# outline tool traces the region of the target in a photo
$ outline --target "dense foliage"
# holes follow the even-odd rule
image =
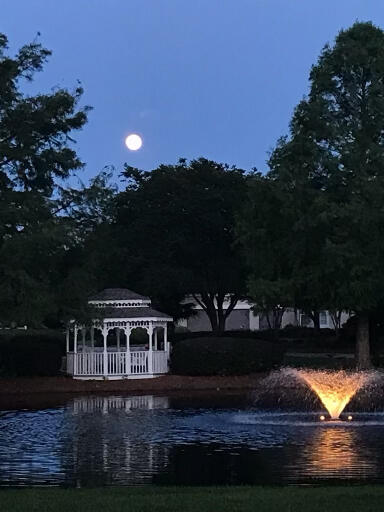
[[[176,374],[183,375],[234,375],[249,374],[269,370],[280,365],[283,359],[284,350],[282,345],[264,340],[246,339],[230,337],[204,337],[202,338],[183,340],[176,344],[171,355],[171,371]]]
[[[25,333],[18,333],[8,336],[0,338],[0,375],[13,377],[22,376],[51,376],[58,375],[62,362],[62,358],[65,352],[65,343],[63,334],[50,331],[30,332],[26,331]]]
[[[319,347],[323,343],[324,339],[331,336],[335,338],[335,332],[333,329],[323,328],[320,330],[310,327],[292,326],[287,326],[284,328],[276,331],[276,329],[250,330],[233,330],[220,333],[220,337],[230,337],[254,339],[259,339],[267,341],[280,341],[289,340],[304,341],[313,340]],[[213,332],[196,331],[194,332],[175,332],[170,337],[170,341],[176,344],[180,341],[186,339],[194,339],[202,337],[217,337],[217,333]],[[338,338],[345,336],[344,329],[342,329],[339,334]]]

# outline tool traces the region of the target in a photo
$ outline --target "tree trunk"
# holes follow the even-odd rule
[[[319,332],[320,330],[320,315],[318,311],[313,311],[311,315],[312,320],[314,325],[314,329]]]
[[[356,364],[357,368],[362,370],[367,369],[371,367],[370,353],[369,326],[369,319],[368,315],[362,313],[358,315],[357,323],[356,340]]]
[[[217,333],[218,329],[218,321],[217,312],[214,301],[214,297],[210,294],[206,292],[202,292],[200,297],[195,294],[193,296],[197,303],[200,305],[207,315],[211,324],[212,331]]]
[[[224,315],[220,315],[218,323],[218,331],[216,331],[220,334],[224,332],[225,331],[226,317]]]
[[[369,317],[369,326],[370,346],[371,364],[374,366],[380,363],[380,346],[378,342],[377,323],[377,319],[375,315]]]
[[[207,314],[210,321],[212,330],[213,332],[217,332],[218,330],[218,324],[216,311],[212,312],[213,311],[206,311]]]
[[[341,325],[341,320],[342,310],[331,310],[333,311],[329,311],[334,328],[335,332],[335,335],[338,336]]]
[[[219,335],[223,333],[225,330],[226,316],[224,312],[223,306],[225,298],[225,294],[221,293],[216,294],[217,315],[217,331],[216,331]]]
[[[206,313],[210,321],[212,330],[213,332],[217,332],[218,330],[218,319],[216,307],[208,306],[206,310]]]
[[[283,315],[285,310],[280,308],[275,308],[273,311],[273,329],[278,330],[282,329],[281,328],[282,321]]]
[[[212,331],[220,335],[225,331],[226,320],[235,307],[239,299],[238,295],[231,295],[230,297],[228,306],[226,310],[224,308],[224,304],[226,296],[222,291],[216,294],[212,292],[202,292],[200,296],[194,294],[193,296],[197,303],[200,305],[207,315],[211,323]]]
[[[270,319],[270,314],[268,310],[265,310],[264,314],[267,321],[268,327],[271,331],[272,329],[272,325]]]

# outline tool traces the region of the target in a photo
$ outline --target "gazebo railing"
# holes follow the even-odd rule
[[[120,352],[113,352],[107,354],[108,372],[107,370],[108,375],[122,375],[126,374],[126,353]]]
[[[151,352],[142,350],[131,352],[91,352],[67,353],[67,373],[74,376],[123,376],[153,374],[162,374],[168,372],[168,353],[164,351],[152,351],[152,371],[150,368],[150,361],[149,359]]]
[[[153,373],[158,374],[167,373],[168,371],[168,353],[163,351],[157,351],[153,352]]]
[[[145,351],[140,351],[138,352],[131,352],[131,374],[135,374],[138,375],[148,373],[148,356],[149,352]]]

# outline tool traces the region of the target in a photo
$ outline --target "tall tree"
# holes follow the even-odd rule
[[[293,268],[292,279],[298,301],[312,301],[313,305],[335,310],[344,309],[356,312],[358,316],[357,343],[357,365],[362,368],[370,366],[369,347],[369,317],[383,301],[384,277],[383,265],[384,257],[384,212],[382,208],[384,195],[384,32],[370,23],[355,23],[352,27],[339,33],[333,46],[325,45],[317,64],[312,69],[310,75],[310,94],[296,108],[291,124],[289,137],[280,140],[270,159],[270,179],[277,180],[286,191],[287,208],[294,212],[292,227],[292,257],[296,263]]]
[[[40,71],[51,53],[36,42],[22,47],[13,58],[7,54],[7,37],[0,33],[0,304],[0,321],[10,321],[40,323],[53,304],[51,282],[56,270],[56,259],[63,249],[65,232],[62,221],[55,216],[58,182],[68,178],[73,171],[81,169],[83,165],[71,146],[73,130],[80,130],[87,120],[88,107],[81,109],[77,107],[83,90],[79,86],[72,92],[61,88],[49,94],[28,95],[22,92],[23,83],[33,81],[36,72]]]
[[[188,163],[183,159],[176,165],[162,165],[149,173],[127,167],[123,173],[128,182],[127,190],[118,197],[118,209],[116,227],[125,262],[129,261],[130,278],[136,281],[139,288],[167,302],[173,296],[180,298],[192,294],[208,316],[214,331],[224,331],[227,317],[231,313],[240,297],[244,296],[244,268],[238,251],[234,246],[234,223],[235,215],[246,194],[244,171],[201,158]]]

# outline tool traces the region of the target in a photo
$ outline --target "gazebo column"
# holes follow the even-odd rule
[[[164,350],[169,353],[169,345],[168,341],[167,332],[168,323],[165,323],[164,330]]]
[[[69,353],[69,350],[70,346],[69,348],[70,338],[70,328],[68,324],[66,331],[66,353]]]
[[[116,332],[117,344],[117,351],[120,352],[120,328],[118,328],[120,327],[116,328]]]
[[[107,343],[108,331],[105,327],[102,329],[103,343],[103,374],[105,378],[108,374],[108,362]]]
[[[90,331],[91,345],[92,353],[94,349],[94,326],[91,326]]]
[[[153,332],[154,338],[154,348],[157,352],[158,348],[158,332],[156,328],[155,328]]]
[[[149,328],[148,327],[149,342],[148,361],[148,373],[152,374],[153,372],[153,328],[152,321]]]
[[[131,374],[131,360],[130,341],[131,327],[126,327],[124,330],[126,337],[126,374],[129,375]]]
[[[82,327],[82,351],[84,354],[85,350],[85,342],[86,332],[86,328],[84,327]]]
[[[169,372],[169,368],[170,350],[170,345],[168,341],[168,335],[167,337],[168,330],[167,332],[168,324],[169,323],[165,322],[164,329],[164,349],[167,355],[167,372]]]
[[[74,337],[73,346],[73,350],[76,355],[77,352],[77,338],[78,330],[76,324],[74,327]]]
[[[74,340],[73,344],[74,360],[74,375],[78,374],[77,373],[77,327],[75,323],[74,328]]]

